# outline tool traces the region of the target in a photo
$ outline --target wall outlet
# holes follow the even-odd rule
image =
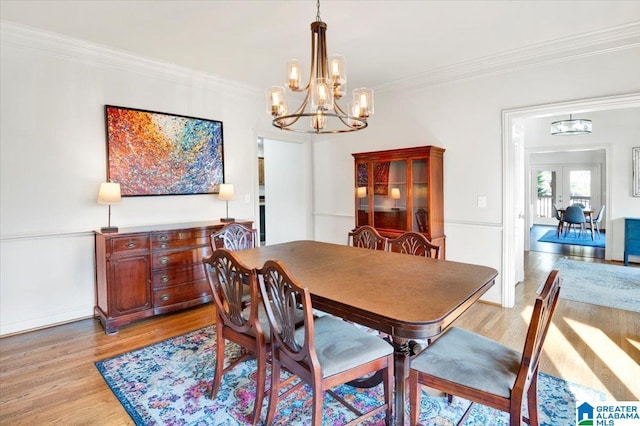
[[[477,199],[477,207],[480,208],[486,208],[487,206],[487,197],[485,196],[478,196]]]

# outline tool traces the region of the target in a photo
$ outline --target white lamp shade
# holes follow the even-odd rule
[[[358,187],[357,190],[357,198],[363,198],[367,196],[367,187],[363,186],[364,187]]]
[[[226,201],[230,201],[234,200],[235,196],[233,184],[220,184],[219,192],[218,196],[220,200]]]
[[[400,189],[398,188],[391,188],[391,198],[394,199],[400,199]]]
[[[121,192],[120,183],[107,182],[101,183],[99,191],[97,203],[102,204],[106,204],[110,205],[115,204],[119,204],[121,201]]]

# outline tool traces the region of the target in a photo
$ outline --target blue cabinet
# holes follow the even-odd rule
[[[640,218],[625,218],[625,243],[624,258],[624,262],[628,267],[628,255],[635,255],[640,256]]]

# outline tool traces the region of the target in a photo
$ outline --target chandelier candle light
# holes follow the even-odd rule
[[[551,124],[551,135],[577,135],[590,134],[592,131],[592,124],[591,120],[583,119],[572,119],[572,114],[570,114],[570,120],[564,120],[556,121]]]
[[[226,202],[226,217],[219,220],[222,222],[232,222],[236,219],[229,217],[228,208],[228,202],[234,200],[235,196],[233,184],[220,184],[219,192],[218,196],[219,200],[222,200]]]
[[[347,82],[344,57],[337,55],[327,57],[326,35],[327,25],[320,20],[320,5],[318,0],[316,21],[311,24],[311,67],[307,84],[301,87],[301,67],[297,59],[287,62],[285,84],[293,92],[304,93],[304,98],[300,106],[293,113],[289,113],[284,86],[272,86],[266,90],[267,111],[273,118],[272,124],[280,129],[304,133],[344,133],[364,129],[368,125],[367,118],[374,113],[373,89],[361,88],[353,90],[353,101],[347,104],[346,112],[337,102],[345,95]],[[299,120],[303,117],[308,117],[308,120]]]

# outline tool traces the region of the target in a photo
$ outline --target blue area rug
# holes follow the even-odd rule
[[[210,326],[159,343],[95,363],[97,368],[136,425],[238,425],[249,424],[253,406],[256,365],[254,360],[242,363],[224,376],[219,394],[214,401],[210,397],[215,356],[215,327]],[[604,393],[541,373],[538,385],[540,424],[552,426],[575,425],[576,407],[583,402],[598,403],[605,400]],[[456,424],[470,402],[455,397],[452,404],[447,403],[446,398],[433,396],[423,391],[420,421],[425,425],[445,425]],[[306,386],[280,402],[274,424],[291,426],[308,425],[311,419],[310,389]],[[369,389],[358,389],[345,385],[337,389],[341,396],[360,408],[371,406],[382,401],[382,385]],[[507,414],[476,404],[465,425],[509,425]],[[324,408],[324,425],[343,425],[355,416],[326,393]],[[227,359],[239,355],[239,347],[227,343]],[[364,425],[384,425],[383,416],[378,416],[368,420]],[[268,401],[264,402],[262,420],[266,414]]]
[[[590,231],[584,232],[581,238],[579,232],[574,232],[572,229],[567,236],[556,237],[556,230],[550,230],[544,234],[541,238],[538,239],[539,242],[544,242],[564,244],[569,244],[605,248],[605,236],[601,234],[599,237],[596,233],[594,238],[596,239],[592,240]]]
[[[637,312],[640,312],[640,268],[599,263],[571,260],[565,257],[557,261],[553,268],[560,270],[563,281],[559,296],[565,299]]]

